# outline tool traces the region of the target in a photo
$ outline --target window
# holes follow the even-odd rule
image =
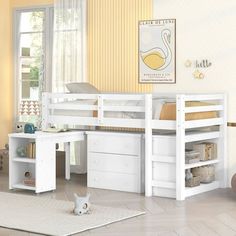
[[[51,68],[53,24],[53,7],[43,7],[45,8],[22,9],[16,10],[15,15],[14,43],[15,61],[15,80],[16,108],[15,106],[17,120],[21,121],[37,123],[40,121],[41,108],[40,104],[42,91],[51,91]]]

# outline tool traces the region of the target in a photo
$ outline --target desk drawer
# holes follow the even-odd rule
[[[88,174],[88,187],[98,188],[105,189],[116,190],[123,191],[140,193],[141,191],[141,186],[140,179],[138,175],[133,175],[116,173],[108,172],[93,171],[89,171]]]
[[[88,152],[112,153],[115,154],[134,155],[138,156],[140,155],[141,147],[141,138],[140,136],[136,136],[134,135],[130,136],[111,134],[107,135],[105,134],[101,134],[97,133],[99,134],[89,134],[88,137]]]
[[[134,174],[141,175],[140,166],[140,158],[135,156],[122,155],[114,154],[94,153],[89,153],[88,156],[88,171],[92,170],[101,171],[108,171],[118,173]]]

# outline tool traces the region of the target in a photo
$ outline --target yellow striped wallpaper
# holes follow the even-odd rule
[[[147,92],[152,91],[152,86],[150,85],[138,83],[138,20],[152,19],[152,0],[88,0],[88,42],[87,40],[88,56],[87,60],[88,66],[88,81],[102,91],[115,92]]]

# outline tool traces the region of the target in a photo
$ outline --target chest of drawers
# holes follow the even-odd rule
[[[143,143],[142,134],[134,133],[111,132],[91,131],[87,133],[88,169],[88,187],[133,192],[139,193],[143,191],[144,181],[142,177],[144,167],[143,158]]]

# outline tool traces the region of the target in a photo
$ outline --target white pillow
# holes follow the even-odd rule
[[[98,89],[92,85],[86,82],[74,82],[66,84],[66,86],[70,93],[81,93],[96,94],[100,93]]]

